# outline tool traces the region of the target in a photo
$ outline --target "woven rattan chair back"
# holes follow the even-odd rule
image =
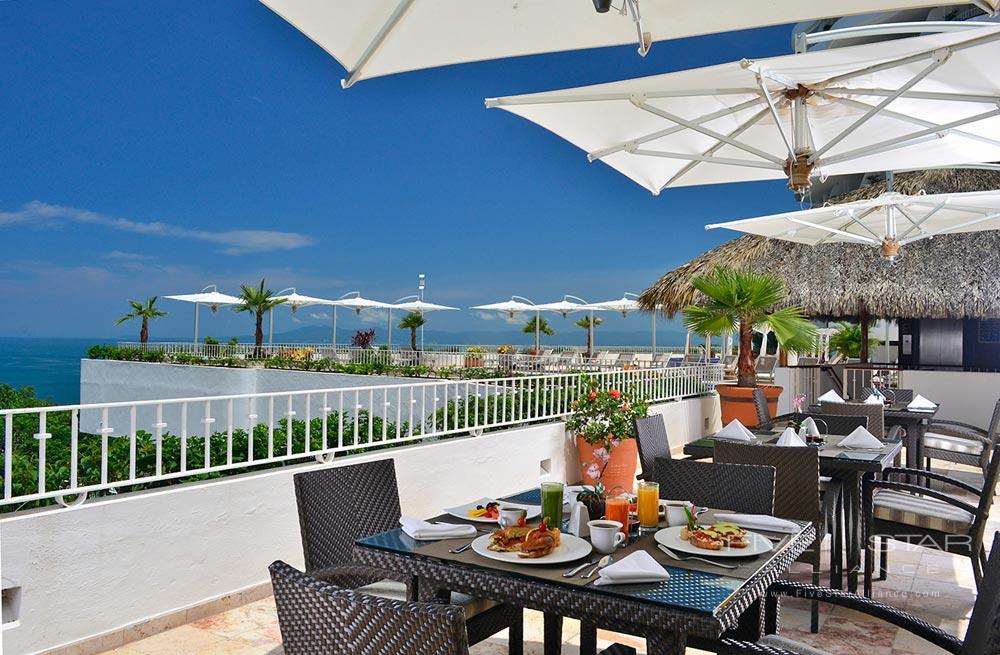
[[[899,389],[882,389],[881,393],[891,401],[895,403],[911,402],[915,398],[915,393],[913,389],[897,388]],[[873,394],[873,387],[863,387],[861,397],[863,401]]]
[[[698,506],[756,514],[772,514],[774,508],[775,470],[773,466],[755,466],[713,463],[686,459],[670,459],[658,458],[655,463],[653,479],[659,484],[660,497],[664,499],[689,501]]]
[[[765,392],[763,388],[755,388],[752,392],[752,401],[754,406],[757,422],[756,427],[765,430],[770,430],[773,426],[773,419],[770,410]]]
[[[321,653],[360,655],[466,655],[469,649],[463,608],[447,604],[403,602],[355,592],[336,584],[336,573],[325,573],[323,582],[280,561],[276,561],[269,567],[284,651],[288,655],[317,655]]]
[[[778,517],[810,521],[818,525],[822,521],[819,456],[817,448],[784,447],[739,443],[733,441],[717,440],[714,446],[714,459],[715,463],[739,464],[774,467],[775,471],[774,494],[774,515]]]
[[[848,435],[858,427],[864,427],[868,430],[869,416],[846,416],[842,415],[813,413],[808,415],[816,421],[820,430],[824,430],[824,423],[826,427],[826,434],[835,435]]]
[[[394,463],[392,458],[352,465],[327,468],[296,474],[294,481],[306,570],[310,572],[351,561],[351,552],[357,539],[398,527],[401,514]]]
[[[649,416],[635,419],[635,431],[642,473],[645,479],[652,479],[656,458],[671,458],[671,453],[665,423],[662,415],[656,414]]]
[[[962,655],[993,655],[1000,652],[1000,532],[995,532],[989,558],[968,626],[962,650]]]
[[[992,442],[990,460],[984,475],[984,483],[979,498],[978,507],[979,511],[974,519],[971,532],[975,547],[980,546],[983,542],[986,531],[986,526],[1000,479],[1000,446],[995,437],[995,421],[994,430],[991,434]]]
[[[844,403],[822,401],[821,406],[821,413],[848,416],[868,416],[868,431],[877,438],[883,439],[885,435],[884,406],[880,404],[870,404],[850,402]]]

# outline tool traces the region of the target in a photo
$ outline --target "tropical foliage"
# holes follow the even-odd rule
[[[254,357],[258,358],[262,357],[263,331],[263,319],[265,314],[286,301],[284,298],[279,298],[269,289],[265,289],[265,281],[262,277],[258,286],[254,287],[243,283],[239,297],[243,301],[232,309],[237,312],[251,312],[255,318],[255,344]]]
[[[157,295],[147,299],[145,303],[133,300],[128,301],[132,310],[115,321],[115,325],[119,325],[127,321],[137,319],[141,319],[141,325],[139,339],[141,344],[147,344],[149,335],[149,321],[167,315],[167,313],[156,307]]]
[[[587,356],[589,357],[593,356],[593,351],[594,335],[593,330],[603,322],[601,318],[594,316],[587,316],[575,322],[575,325],[587,331]]]
[[[352,348],[369,349],[373,348],[375,340],[375,329],[370,329],[368,330],[357,330],[352,337],[351,342]]]
[[[840,331],[830,336],[829,344],[831,351],[835,351],[848,358],[857,358],[861,356],[862,336],[861,325],[853,324],[846,322],[839,322]],[[878,338],[870,337],[868,340],[869,352],[882,343]]]
[[[769,326],[783,349],[793,352],[806,351],[814,346],[817,332],[815,328],[803,315],[798,307],[775,308],[783,303],[787,297],[787,291],[782,282],[772,275],[721,267],[695,278],[691,282],[704,296],[703,302],[683,309],[684,323],[689,330],[700,335],[723,335],[739,332],[738,386],[749,387],[756,386],[756,369],[752,349],[754,327]]]
[[[397,327],[401,329],[410,329],[410,346],[413,351],[417,351],[417,330],[424,325],[426,321],[422,314],[417,312],[410,312],[403,317],[398,324]]]

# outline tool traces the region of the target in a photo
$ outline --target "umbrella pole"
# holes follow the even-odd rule
[[[860,359],[861,363],[869,363],[869,342],[870,320],[870,315],[866,308],[862,308],[859,316],[860,322],[861,343],[860,346]]]
[[[268,344],[271,345],[273,344],[273,318],[274,318],[273,314],[274,310],[272,308],[269,312],[269,325]]]
[[[655,309],[652,313],[652,321],[651,344],[651,350],[655,357],[656,351],[656,313]]]
[[[196,344],[198,343],[199,323],[199,314],[200,304],[195,302],[194,328],[194,343]]]
[[[387,323],[387,346],[391,351],[392,343],[392,326],[391,309],[388,309],[387,314],[388,314]]]
[[[686,335],[685,345],[684,350],[684,355],[689,355],[691,347],[691,336],[692,336],[689,330]]]
[[[589,316],[588,335],[588,358],[593,358],[593,349],[595,344],[594,321],[594,315],[592,309]]]
[[[334,305],[332,315],[332,346],[335,351],[336,349],[336,336],[337,314],[337,307],[338,306]],[[333,356],[336,357],[336,351]]]
[[[535,354],[537,357],[540,353],[540,312],[536,311],[535,339]]]

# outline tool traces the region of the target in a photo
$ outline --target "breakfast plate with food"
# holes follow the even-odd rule
[[[562,533],[557,529],[550,529],[545,522],[538,526],[529,526],[523,523],[499,530],[491,534],[478,537],[472,544],[473,551],[486,558],[510,563],[547,565],[571,562],[585,557],[591,553],[592,547],[590,543],[576,536]]]
[[[751,557],[770,552],[773,548],[773,543],[767,537],[744,529],[733,523],[720,523],[708,525],[678,526],[670,527],[660,530],[654,534],[654,539],[659,543],[674,551],[698,555],[708,555],[714,557]]]
[[[498,523],[500,507],[520,508],[526,510],[526,519],[530,520],[541,515],[541,506],[536,506],[505,502],[501,503],[496,500],[488,498],[482,498],[475,501],[456,507],[448,508],[444,510],[449,515],[469,521],[485,523]]]

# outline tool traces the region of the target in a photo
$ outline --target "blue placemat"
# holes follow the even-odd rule
[[[498,500],[508,502],[531,505],[541,505],[541,491],[540,487],[513,495],[504,497]]]

